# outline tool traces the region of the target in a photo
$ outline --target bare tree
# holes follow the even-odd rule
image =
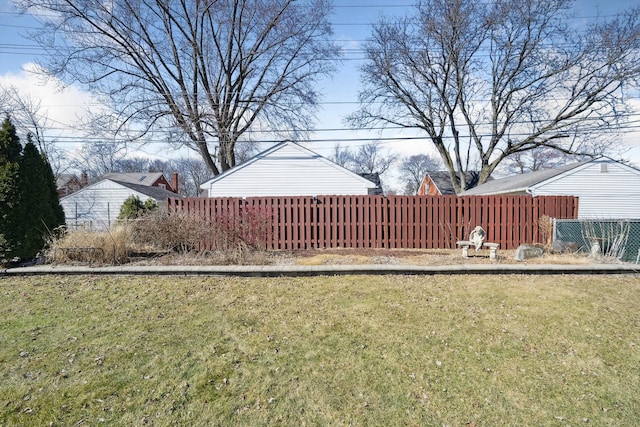
[[[398,159],[397,155],[385,148],[378,142],[371,142],[361,146],[352,154],[352,161],[353,167],[357,173],[373,174],[377,173],[381,175],[385,173]]]
[[[333,148],[333,151],[329,158],[331,160],[338,165],[348,169],[351,169],[353,161],[353,153],[347,148],[342,147],[341,143],[336,143]]]
[[[440,170],[442,167],[442,163],[439,159],[423,154],[409,156],[403,159],[400,166],[400,177],[405,186],[405,193],[409,195],[415,195],[419,188],[427,173],[426,172]]]
[[[522,174],[544,169],[556,168],[577,159],[576,157],[548,147],[539,147],[529,151],[516,153],[504,160],[504,165],[507,172],[514,174]]]
[[[331,28],[327,18],[331,10],[329,0],[276,0],[266,1],[244,0],[111,0],[16,0],[20,6],[44,21],[41,31],[33,33],[33,38],[46,48],[48,59],[41,66],[46,73],[58,77],[67,83],[78,83],[91,90],[111,107],[117,118],[116,128],[109,129],[124,141],[156,135],[157,140],[180,128],[179,142],[199,152],[214,176],[236,165],[236,143],[252,128],[287,129],[288,137],[295,138],[309,131],[319,96],[315,83],[319,78],[332,72],[339,54],[339,47],[330,40]]]
[[[617,127],[626,117],[628,88],[636,84],[640,71],[640,9],[633,9],[621,16],[576,31],[566,23],[572,0],[512,0],[483,2],[472,0],[422,0],[416,7],[413,15],[392,20],[382,20],[374,26],[373,33],[366,45],[366,63],[361,67],[363,88],[360,94],[361,108],[349,118],[354,125],[384,124],[423,130],[442,159],[457,192],[466,189],[465,172],[475,169],[480,171],[479,183],[484,183],[503,161],[516,154],[543,147],[570,154],[592,154],[591,137]]]
[[[82,147],[76,159],[71,162],[74,169],[80,170],[86,173],[90,181],[94,181],[99,177],[105,174],[115,172],[123,172],[121,165],[126,158],[126,148],[125,144],[104,142],[96,142],[92,143],[85,143]]]
[[[248,160],[255,156],[260,151],[257,145],[249,142],[243,141],[239,141],[235,148],[235,156],[236,164],[243,163]]]
[[[211,177],[211,173],[202,159],[185,158],[175,160],[175,170],[179,175],[179,194],[188,197],[196,197],[200,195],[200,185],[207,181]]]
[[[49,137],[45,134],[50,125],[47,112],[42,109],[41,102],[30,95],[21,93],[15,86],[0,86],[0,105],[6,114],[10,116],[19,134],[23,135],[26,138],[29,134],[31,139],[45,157],[49,163],[55,176],[57,176],[65,171],[69,166],[62,151],[55,144],[55,139]]]

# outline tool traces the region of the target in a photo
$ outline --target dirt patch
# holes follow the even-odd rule
[[[593,263],[594,259],[582,254],[552,254],[546,253],[541,257],[519,262],[514,259],[515,250],[498,250],[498,260],[492,262],[489,258],[489,250],[484,250],[477,252],[471,250],[468,258],[462,257],[461,250],[447,249],[417,249],[413,250],[401,249],[320,249],[293,251],[261,251],[245,253],[240,256],[229,257],[228,254],[212,252],[211,253],[182,255],[171,254],[155,257],[135,260],[131,264],[142,265],[292,265],[365,265],[376,264],[399,265],[446,265],[469,264],[488,264],[492,263],[505,264],[557,264],[572,265]],[[598,264],[607,260],[597,260]]]
[[[461,250],[405,250],[383,249],[328,249],[322,250],[292,252],[289,260],[291,264],[306,265],[364,264],[389,264],[412,265],[444,265],[467,264],[482,264],[494,262],[489,259],[489,250],[484,250],[477,252],[471,251],[468,258],[462,257]],[[594,261],[583,254],[545,254],[541,257],[532,259],[519,263],[528,264],[587,264]],[[507,251],[498,251],[498,259],[494,263],[507,264],[519,264],[514,258],[515,250]]]

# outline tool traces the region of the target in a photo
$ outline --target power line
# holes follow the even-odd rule
[[[277,133],[284,134],[296,132],[313,133],[348,132],[379,131],[420,130],[422,129],[417,126],[412,127],[395,125],[393,126],[352,127],[323,128],[295,130],[297,129],[271,129],[257,130],[249,129],[242,134],[264,134]],[[624,129],[640,127],[640,113],[617,116],[609,116],[597,117],[581,120],[581,122],[589,122],[587,121],[597,122],[603,120],[611,120],[622,117],[635,118],[635,120],[627,121],[618,126],[610,126],[611,129]],[[513,125],[526,125],[546,123],[546,121],[540,120],[534,121],[520,121],[512,122]],[[69,127],[64,123],[57,121],[56,122],[63,127],[46,127],[50,130],[59,131],[69,130]],[[171,134],[177,130],[155,130],[154,133],[162,133]],[[494,123],[488,122],[476,122],[475,126],[490,126]],[[116,129],[107,129],[104,131],[116,133]],[[83,128],[76,128],[77,131],[83,131]],[[47,120],[53,121],[49,117]]]
[[[84,102],[80,104],[48,104],[43,107],[50,108],[67,108],[90,107],[99,107],[104,106],[104,104],[92,102]],[[330,101],[318,101],[316,105],[321,106],[328,105],[326,106],[341,105],[361,105],[362,103],[357,100],[350,101],[338,100],[334,100]],[[612,119],[624,117],[635,116],[640,113],[631,113],[627,114],[621,114],[601,116],[593,118],[591,120]],[[490,102],[490,99],[467,99],[466,102],[481,104]],[[260,101],[258,100],[253,101],[246,100],[237,102],[240,104],[248,104],[258,102]],[[569,98],[554,97],[553,101],[569,101]],[[384,103],[380,101],[378,102],[366,102],[367,105],[376,105]],[[640,95],[632,97],[627,97],[630,99],[640,99]],[[305,104],[300,103],[292,105],[298,105],[302,107]],[[87,92],[88,96],[91,93]]]
[[[341,5],[339,4],[333,4],[331,9],[364,9],[368,10],[383,9],[401,9],[405,8],[412,9],[417,5],[414,3],[409,3],[405,4],[383,4],[379,5],[365,4],[360,5],[346,4]],[[619,16],[619,14],[598,14],[596,15],[571,15],[566,18],[568,19],[575,20],[594,19],[611,18]],[[17,17],[31,17],[32,15],[28,13],[17,11],[0,11],[0,15],[9,15]],[[59,16],[52,14],[38,14],[38,17],[49,18],[56,18]]]
[[[134,140],[130,138],[114,139],[108,139],[97,137],[69,136],[56,136],[49,139],[62,144],[92,143],[135,144],[185,144],[180,141],[171,141],[164,139],[156,139]],[[419,140],[430,141],[430,137],[426,134],[421,136],[392,136],[388,137],[376,136],[345,138],[346,137],[320,138],[313,138],[301,139],[300,141],[312,143],[339,142],[370,142],[375,141],[385,143],[407,141],[415,141]],[[238,143],[269,143],[273,144],[282,142],[282,139],[251,139],[249,140],[239,140]],[[613,130],[617,133],[623,131],[630,131],[628,133],[632,133],[640,131],[640,125],[637,125]],[[525,137],[530,136],[530,133],[510,133],[509,135],[513,137]],[[458,137],[462,140],[470,139],[471,135],[461,135]],[[491,134],[481,132],[480,137],[491,137]],[[444,135],[442,139],[453,139],[452,135]],[[215,144],[215,139],[211,143]],[[193,141],[185,141],[190,143]]]

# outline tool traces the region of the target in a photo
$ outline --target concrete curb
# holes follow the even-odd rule
[[[310,266],[291,265],[285,266],[260,266],[256,265],[246,266],[107,266],[101,267],[46,265],[6,269],[0,272],[0,276],[68,275],[174,275],[179,276],[196,275],[262,277],[341,275],[434,275],[441,274],[454,275],[489,274],[630,274],[640,274],[640,265],[624,264],[564,265],[546,264],[525,265],[521,264],[471,264],[432,266],[372,264],[374,265],[332,265]]]

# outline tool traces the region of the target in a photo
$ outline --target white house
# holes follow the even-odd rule
[[[601,157],[591,160],[572,164],[557,168],[538,171],[494,180],[463,192],[460,196],[473,195],[516,194],[530,194],[534,196],[559,195],[579,196],[578,218],[583,219],[640,219],[640,170],[607,158]]]
[[[146,184],[135,184],[130,182],[120,181],[111,178],[102,180],[92,185],[83,188],[59,200],[65,213],[65,222],[69,228],[89,228],[95,230],[105,230],[115,224],[121,208],[125,200],[131,196],[138,196],[142,202],[152,198],[159,206],[164,206],[168,197],[177,197],[176,194],[163,188]]]
[[[286,141],[278,144],[260,153],[249,160],[217,176],[201,185],[201,189],[205,191],[209,197],[249,197],[272,196],[306,196],[329,195],[366,195],[376,190],[377,185],[361,176],[346,169],[310,150],[290,141]]]

